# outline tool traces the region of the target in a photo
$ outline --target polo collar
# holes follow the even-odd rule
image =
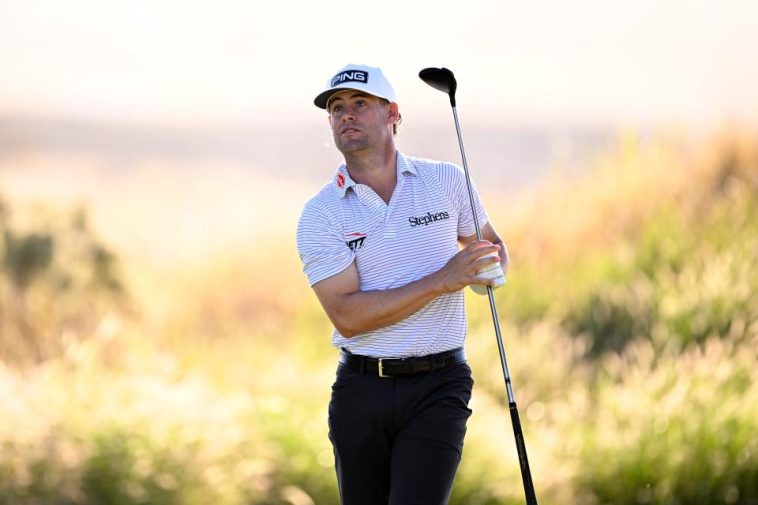
[[[333,186],[341,198],[345,196],[347,189],[352,187],[356,185],[356,184],[351,178],[344,162],[337,170],[333,179]]]
[[[399,174],[408,174],[417,175],[417,171],[415,166],[413,164],[404,154],[397,150],[397,162],[396,160],[397,172]]]
[[[344,162],[338,168],[333,179],[333,186],[341,198],[344,197],[348,189],[357,185],[357,183],[351,178]],[[397,150],[396,166],[398,175],[405,174],[417,175],[417,169],[413,164],[404,154]]]

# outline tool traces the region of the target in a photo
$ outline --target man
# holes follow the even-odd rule
[[[342,350],[329,406],[329,436],[333,446],[340,494],[343,505],[447,504],[462,451],[473,381],[463,350],[466,328],[463,287],[474,284],[495,285],[496,281],[477,277],[477,272],[500,262],[504,271],[507,266],[507,251],[476,196],[476,208],[484,240],[477,241],[463,170],[455,165],[409,157],[397,150],[394,139],[401,117],[394,90],[379,68],[350,64],[335,74],[313,102],[328,113],[335,144],[346,159],[330,182],[304,206],[297,232],[298,250],[310,283],[334,328],[332,344]]]

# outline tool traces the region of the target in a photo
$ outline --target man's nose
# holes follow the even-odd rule
[[[351,120],[351,121],[355,119],[355,115],[354,110],[352,107],[346,107],[342,115],[341,119],[344,121]]]

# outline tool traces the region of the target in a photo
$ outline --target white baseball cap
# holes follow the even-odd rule
[[[387,100],[391,102],[396,102],[396,96],[393,88],[382,72],[380,68],[371,66],[352,64],[348,64],[327,81],[325,90],[318,95],[314,100],[314,105],[325,110],[330,97],[334,94],[345,89],[352,89],[362,91],[367,93]]]

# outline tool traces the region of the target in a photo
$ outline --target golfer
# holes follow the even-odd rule
[[[508,261],[506,248],[490,222],[476,192],[474,201],[484,240],[477,241],[464,172],[454,164],[411,157],[399,152],[394,141],[401,116],[393,88],[380,68],[349,64],[334,74],[313,103],[327,111],[335,145],[345,158],[329,183],[304,205],[297,231],[297,245],[304,271],[334,329],[331,341],[340,353],[329,409],[329,436],[333,445],[340,496],[343,505],[447,504],[461,457],[473,382],[463,349],[466,332],[463,288],[472,284],[495,285],[498,281],[476,276],[499,262],[505,272]]]

